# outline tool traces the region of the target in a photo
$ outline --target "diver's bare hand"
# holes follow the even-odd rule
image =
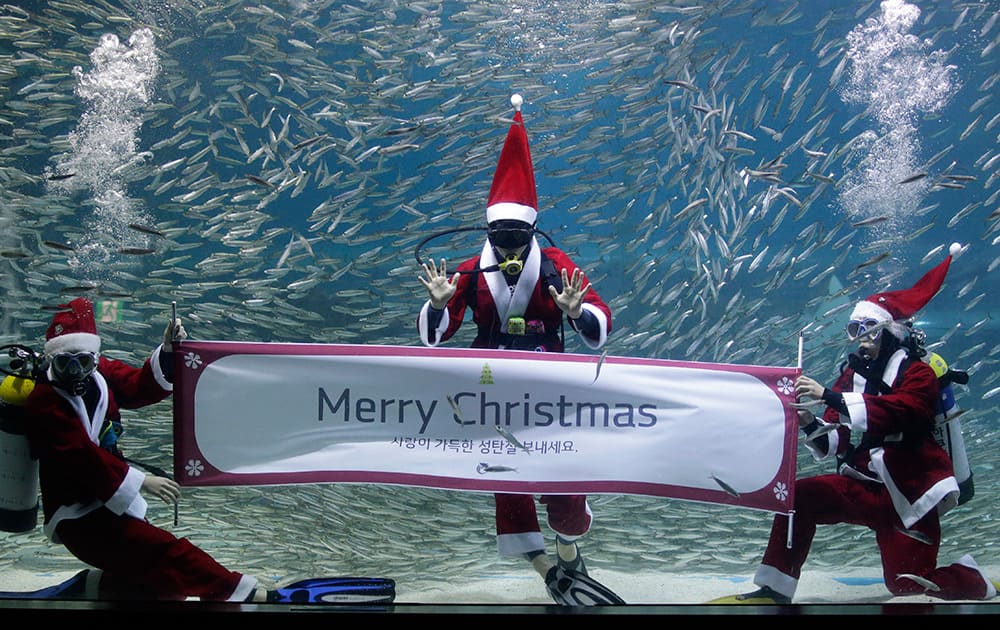
[[[157,496],[166,503],[176,503],[180,497],[181,493],[180,486],[173,480],[168,478],[152,475],[146,475],[141,486],[141,490],[145,493],[151,496]]]
[[[458,271],[449,278],[447,274],[445,259],[441,259],[439,269],[433,259],[423,264],[424,276],[417,277],[427,290],[432,307],[439,310],[444,309],[448,302],[457,290],[457,282],[460,275]]]
[[[801,403],[803,399],[810,400],[814,400],[822,398],[825,388],[819,383],[813,379],[801,374],[796,380],[794,385],[797,398]]]
[[[162,346],[164,352],[173,352],[174,348],[173,343],[177,341],[184,341],[187,337],[187,333],[179,317],[167,324],[163,337]]]
[[[571,319],[578,319],[582,314],[582,307],[584,298],[591,288],[591,284],[588,281],[584,287],[585,275],[579,268],[574,269],[571,279],[568,275],[565,267],[561,271],[561,277],[563,288],[563,292],[557,292],[555,288],[550,285],[549,292],[559,308]]]

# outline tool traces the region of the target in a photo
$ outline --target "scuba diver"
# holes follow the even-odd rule
[[[180,484],[164,475],[146,474],[124,458],[117,444],[121,431],[121,409],[137,409],[163,401],[173,392],[174,349],[187,335],[179,317],[173,316],[165,329],[162,342],[140,368],[102,355],[92,302],[82,296],[60,306],[46,332],[44,360],[33,359],[32,384],[23,402],[22,426],[32,457],[36,459],[42,507],[44,534],[90,567],[57,586],[30,593],[0,593],[0,598],[44,598],[185,600],[191,597],[205,601],[299,603],[333,601],[345,591],[358,597],[355,601],[393,601],[393,581],[376,578],[362,584],[349,578],[316,578],[269,591],[259,587],[257,578],[227,569],[201,548],[147,521],[145,494],[175,505],[180,495]]]
[[[940,513],[958,501],[960,490],[951,458],[934,437],[940,387],[937,373],[920,355],[919,340],[913,339],[907,321],[939,291],[953,258],[961,252],[961,245],[954,243],[947,258],[908,289],[873,294],[855,305],[847,325],[847,336],[858,345],[830,389],[803,374],[795,382],[800,427],[805,433],[804,444],[817,461],[837,457],[837,472],[795,480],[795,514],[789,533],[789,514],[774,515],[769,541],[754,579],[758,591],[712,600],[713,604],[791,604],[818,525],[842,523],[865,526],[874,531],[881,558],[884,583],[892,596],[925,595],[945,600],[987,600],[996,596],[999,582],[988,578],[969,553],[947,566],[936,565],[941,539]],[[850,443],[852,429],[862,434],[857,446]],[[813,407],[825,410],[818,419],[812,412]]]
[[[523,99],[517,93],[510,98],[516,112],[503,147],[488,196],[486,212],[487,236],[480,255],[462,262],[449,277],[445,260],[421,262],[424,274],[418,278],[429,294],[418,315],[417,328],[422,343],[434,347],[452,337],[462,324],[468,307],[478,331],[470,347],[551,352],[564,352],[563,316],[585,345],[593,350],[603,347],[611,330],[611,312],[577,265],[557,247],[542,248],[535,236],[538,205],[532,161],[521,110]],[[546,506],[549,526],[556,532],[556,562],[547,555],[533,495],[495,493],[495,506],[498,552],[503,556],[525,556],[545,581],[551,597],[561,605],[625,603],[588,575],[576,541],[591,528],[592,514],[585,495],[540,496],[540,502]]]

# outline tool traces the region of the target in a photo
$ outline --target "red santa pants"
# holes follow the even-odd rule
[[[990,585],[976,569],[958,563],[937,568],[937,558],[941,537],[939,517],[936,510],[932,510],[910,528],[923,542],[901,532],[904,527],[893,506],[888,492],[882,484],[863,481],[836,474],[830,474],[796,480],[792,548],[787,547],[788,516],[783,514],[775,515],[767,548],[755,580],[756,585],[770,587],[783,594],[792,595],[809,551],[818,525],[844,523],[866,526],[874,531],[881,558],[885,583],[892,595],[924,594],[924,587],[907,578],[897,578],[898,574],[908,573],[924,577],[939,586],[941,590],[925,594],[942,599],[983,599]]]
[[[116,515],[105,508],[100,508],[80,518],[62,521],[56,528],[60,541],[73,555],[85,563],[103,571],[100,587],[102,596],[126,598],[144,598],[178,600],[196,596],[204,600],[226,601],[240,584],[242,575],[228,570],[195,545],[143,520],[123,515]]]
[[[535,551],[543,551],[545,547],[537,515],[534,496],[523,494],[506,494],[498,493],[494,495],[498,545],[501,555],[518,555]],[[538,498],[546,508],[548,524],[554,531],[568,539],[572,540],[586,533],[591,526],[592,516],[585,495],[543,495]]]

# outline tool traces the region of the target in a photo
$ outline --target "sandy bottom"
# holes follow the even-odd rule
[[[700,605],[718,597],[755,590],[751,575],[675,574],[631,574],[610,570],[593,569],[590,575],[613,590],[629,604],[642,605]],[[552,605],[541,579],[529,571],[516,573],[484,575],[457,583],[442,582],[429,579],[408,583],[397,583],[396,604],[477,605]],[[892,597],[885,588],[878,568],[846,570],[836,574],[806,570],[800,582],[793,604],[942,604],[941,600],[925,596]],[[7,569],[0,573],[0,591],[31,591],[56,584],[74,575],[76,571],[50,572],[33,572],[20,569]],[[981,612],[983,607],[1000,615],[1000,596],[988,602],[968,602]],[[1000,576],[1000,567],[984,566],[984,571],[991,576]]]

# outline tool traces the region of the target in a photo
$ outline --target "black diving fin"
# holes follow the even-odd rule
[[[555,566],[550,569],[544,579],[550,595],[557,604],[568,606],[623,605],[627,603],[608,588],[582,572]]]

